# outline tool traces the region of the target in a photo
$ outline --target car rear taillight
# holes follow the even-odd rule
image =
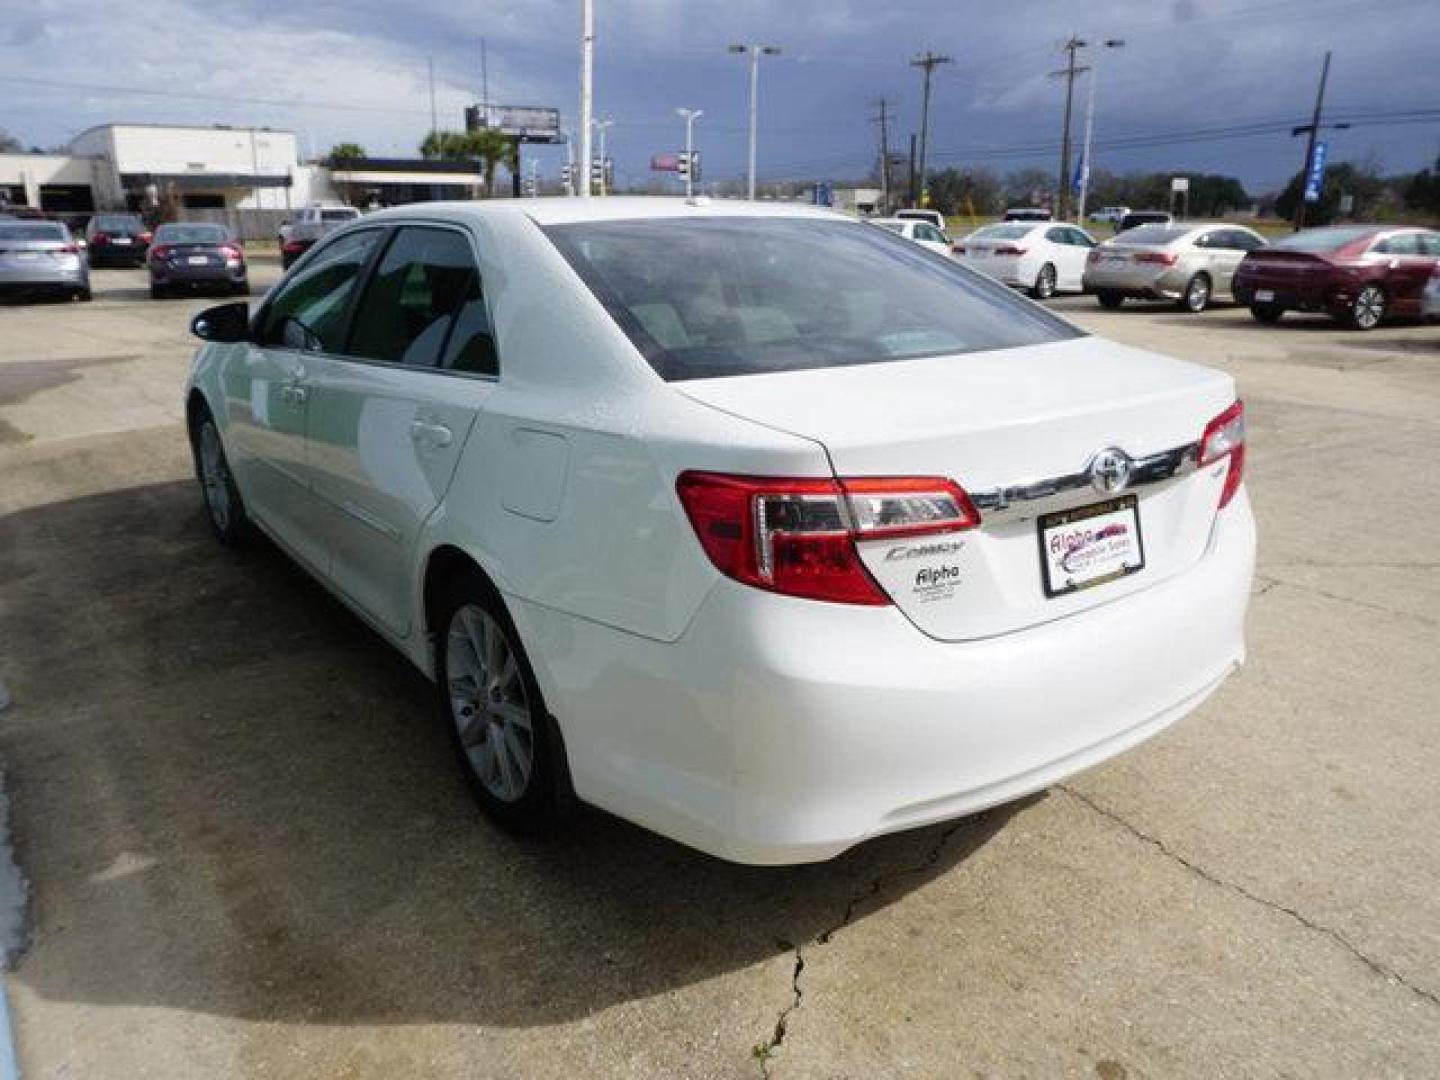
[[[153,261],[162,261],[169,257],[172,251],[171,247],[162,244],[150,247],[149,256]]]
[[[956,243],[952,245],[952,253],[957,254],[965,254],[966,250],[965,245]]]
[[[1023,256],[1028,249],[1013,245],[1001,245],[993,248],[993,254],[1000,256]]]
[[[141,243],[149,245],[153,238],[152,233],[148,231],[143,231],[138,234],[138,238]]]
[[[1177,257],[1174,253],[1160,252],[1138,252],[1132,255],[1132,261],[1140,263],[1149,263],[1169,266],[1177,263]]]
[[[282,250],[287,254],[298,254],[302,253],[306,250],[306,246],[303,242],[296,240],[290,240],[283,243]]]
[[[230,244],[222,244],[219,249],[221,254],[228,260],[241,260],[242,254],[238,247]]]
[[[1243,402],[1238,400],[1234,404],[1209,422],[1202,437],[1199,454],[1199,466],[1204,467],[1220,461],[1228,455],[1230,459],[1229,468],[1219,502],[1219,509],[1227,506],[1242,482],[1245,458],[1245,426]]]
[[[795,597],[863,605],[885,605],[892,602],[867,572],[855,547],[857,541],[947,533],[976,527],[981,519],[964,491],[950,479],[929,477],[874,477],[833,480],[739,476],[690,471],[677,478],[677,492],[706,555],[722,573],[745,584]]]
[[[55,251],[56,255],[77,255],[81,252],[78,245],[74,243],[67,243]]]
[[[1089,251],[1087,255],[1087,263],[1094,263],[1099,261],[1101,257],[1100,251],[1096,248]]]
[[[103,232],[97,232],[91,240],[91,244],[95,246],[103,246],[109,243],[110,238],[108,234]]]

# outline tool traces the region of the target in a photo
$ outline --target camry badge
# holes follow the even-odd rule
[[[1092,459],[1086,470],[1092,487],[1101,494],[1113,494],[1123,491],[1130,482],[1134,461],[1124,451],[1114,447],[1110,447],[1100,451]]]

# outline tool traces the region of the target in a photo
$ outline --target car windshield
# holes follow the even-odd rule
[[[138,232],[142,230],[142,223],[138,217],[119,215],[100,215],[93,219],[93,226],[100,231],[123,232]]]
[[[1174,242],[1188,235],[1192,230],[1187,228],[1158,224],[1139,225],[1123,232],[1123,241],[1128,244],[1138,244],[1163,246]]]
[[[156,244],[218,244],[227,241],[227,232],[223,226],[202,223],[198,224],[181,223],[162,225],[157,231],[154,238]]]
[[[1348,228],[1340,227],[1311,229],[1292,234],[1274,242],[1271,246],[1275,249],[1309,252],[1336,251],[1352,243],[1369,237],[1375,230],[1371,228]]]
[[[544,231],[662,378],[672,381],[852,365],[1034,345],[1083,336],[1082,332],[1006,289],[914,244],[854,221],[716,216],[697,220],[666,219],[559,224]]]
[[[987,239],[1019,239],[1025,237],[1033,230],[1034,226],[1027,224],[996,224],[981,228],[974,234],[974,238]]]
[[[0,240],[23,241],[36,241],[65,240],[67,236],[64,226],[57,224],[18,224],[0,223]]]

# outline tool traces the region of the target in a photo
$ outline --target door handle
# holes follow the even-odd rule
[[[449,447],[453,438],[452,430],[443,424],[417,419],[411,423],[410,432],[412,440],[418,443],[423,442],[435,448]]]

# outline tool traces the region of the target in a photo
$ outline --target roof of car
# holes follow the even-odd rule
[[[377,211],[366,218],[373,219],[442,212],[448,215],[485,216],[500,214],[522,214],[543,225],[590,221],[609,221],[668,218],[727,217],[815,218],[838,220],[855,220],[847,215],[825,208],[790,202],[756,202],[705,198],[607,196],[603,197],[548,197],[544,198],[435,202]]]

